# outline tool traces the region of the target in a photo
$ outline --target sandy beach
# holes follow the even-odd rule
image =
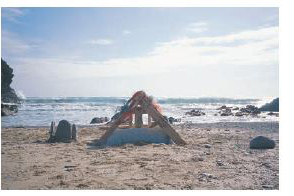
[[[1,189],[8,189],[210,189],[279,189],[279,122],[251,123],[246,123],[185,124],[173,126],[175,129],[188,144],[184,146],[159,144],[149,144],[140,146],[128,144],[120,147],[111,147],[100,149],[91,148],[88,143],[100,137],[105,131],[98,126],[78,128],[78,141],[70,143],[48,143],[44,142],[49,138],[49,128],[34,127],[28,128],[2,128],[1,159]],[[267,150],[253,150],[248,147],[251,139],[260,135],[268,137],[276,141],[276,148]]]

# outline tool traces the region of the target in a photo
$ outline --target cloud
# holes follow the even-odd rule
[[[220,72],[213,80],[226,80],[221,78],[221,74],[231,73],[231,77],[237,77],[241,78],[258,77],[267,72],[271,72],[273,66],[278,67],[278,27],[274,26],[238,32],[220,36],[185,37],[165,42],[157,43],[151,52],[141,56],[126,58],[115,58],[103,61],[92,61],[79,59],[29,58],[20,58],[14,64],[22,65],[17,69],[20,75],[29,75],[32,73],[41,80],[45,78],[56,81],[72,80],[84,78],[126,77],[133,76],[153,76],[154,74],[161,75],[169,75],[181,73],[182,75],[195,73],[195,77],[203,77],[202,73],[208,73],[208,70],[216,70]],[[235,81],[230,78],[229,81]],[[217,73],[209,73],[214,75]]]
[[[2,32],[1,37],[2,41],[1,45],[2,53],[4,56],[14,54],[18,54],[16,55],[22,54],[28,51],[37,47],[37,45],[32,43],[29,43],[23,40],[17,35],[16,34],[6,30],[2,29]]]
[[[110,39],[92,39],[94,40],[90,40],[86,42],[86,43],[94,45],[110,45],[114,43],[114,41]]]
[[[196,33],[200,33],[208,30],[208,23],[204,22],[196,22],[194,23],[190,23],[187,28],[188,31]]]
[[[18,8],[2,8],[1,13],[2,11],[2,18],[3,18],[11,22],[20,23],[18,20],[19,17],[24,16],[26,12],[22,9]]]
[[[125,35],[128,35],[132,33],[132,32],[128,30],[124,30],[122,33]]]

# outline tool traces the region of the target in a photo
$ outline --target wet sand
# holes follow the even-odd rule
[[[279,138],[278,123],[216,123],[212,124],[187,124],[174,126],[183,139],[187,141],[188,145],[184,146],[157,144],[151,144],[139,146],[129,144],[119,147],[110,147],[102,149],[94,149],[86,144],[98,138],[106,131],[98,127],[84,127],[78,129],[78,141],[70,143],[56,143],[50,144],[45,142],[49,137],[49,128],[32,127],[28,128],[2,128],[1,142],[1,189],[8,189],[210,189],[279,189]],[[276,148],[267,150],[249,150],[249,143],[252,138],[262,135],[273,139],[276,143]]]

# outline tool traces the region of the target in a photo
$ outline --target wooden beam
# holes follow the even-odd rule
[[[113,122],[108,130],[104,133],[99,140],[99,143],[102,145],[106,144],[107,140],[111,134],[115,131],[122,122],[123,118],[122,120],[123,113],[121,113],[119,117]],[[136,99],[134,104],[132,108],[129,109],[131,109],[135,107],[137,107],[140,102],[142,98],[141,96],[140,98]]]
[[[148,126],[151,126],[152,122],[152,117],[148,114],[147,113],[148,117]]]
[[[141,107],[136,107],[135,112],[135,127],[137,128],[141,128],[143,124],[143,118],[142,120],[143,111]]]
[[[170,136],[170,137],[175,143],[179,145],[183,145],[187,144],[180,136],[170,125],[164,118],[156,109],[152,104],[150,99],[146,97],[146,98],[143,99],[141,103],[142,108],[154,119],[165,132],[166,134]]]

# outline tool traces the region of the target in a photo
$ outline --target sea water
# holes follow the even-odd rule
[[[90,125],[91,119],[95,117],[107,117],[111,118],[118,110],[120,106],[127,102],[128,97],[26,97],[20,106],[17,114],[12,116],[5,116],[1,118],[2,127],[33,126],[50,126],[51,121],[55,121],[57,123],[61,120],[65,119],[72,123],[79,125]],[[181,118],[181,123],[187,122],[196,123],[230,122],[256,122],[279,121],[278,117],[267,115],[267,111],[262,113],[257,117],[247,116],[240,117],[232,116],[226,116],[214,115],[219,111],[216,109],[223,105],[237,107],[246,107],[246,105],[254,105],[258,107],[272,100],[274,98],[252,99],[244,99],[222,98],[208,97],[210,98],[155,98],[161,107],[162,109],[162,114],[168,116],[168,117]],[[191,117],[184,114],[193,109],[200,110],[206,113],[206,115]],[[146,123],[147,119],[145,114],[144,120]]]

